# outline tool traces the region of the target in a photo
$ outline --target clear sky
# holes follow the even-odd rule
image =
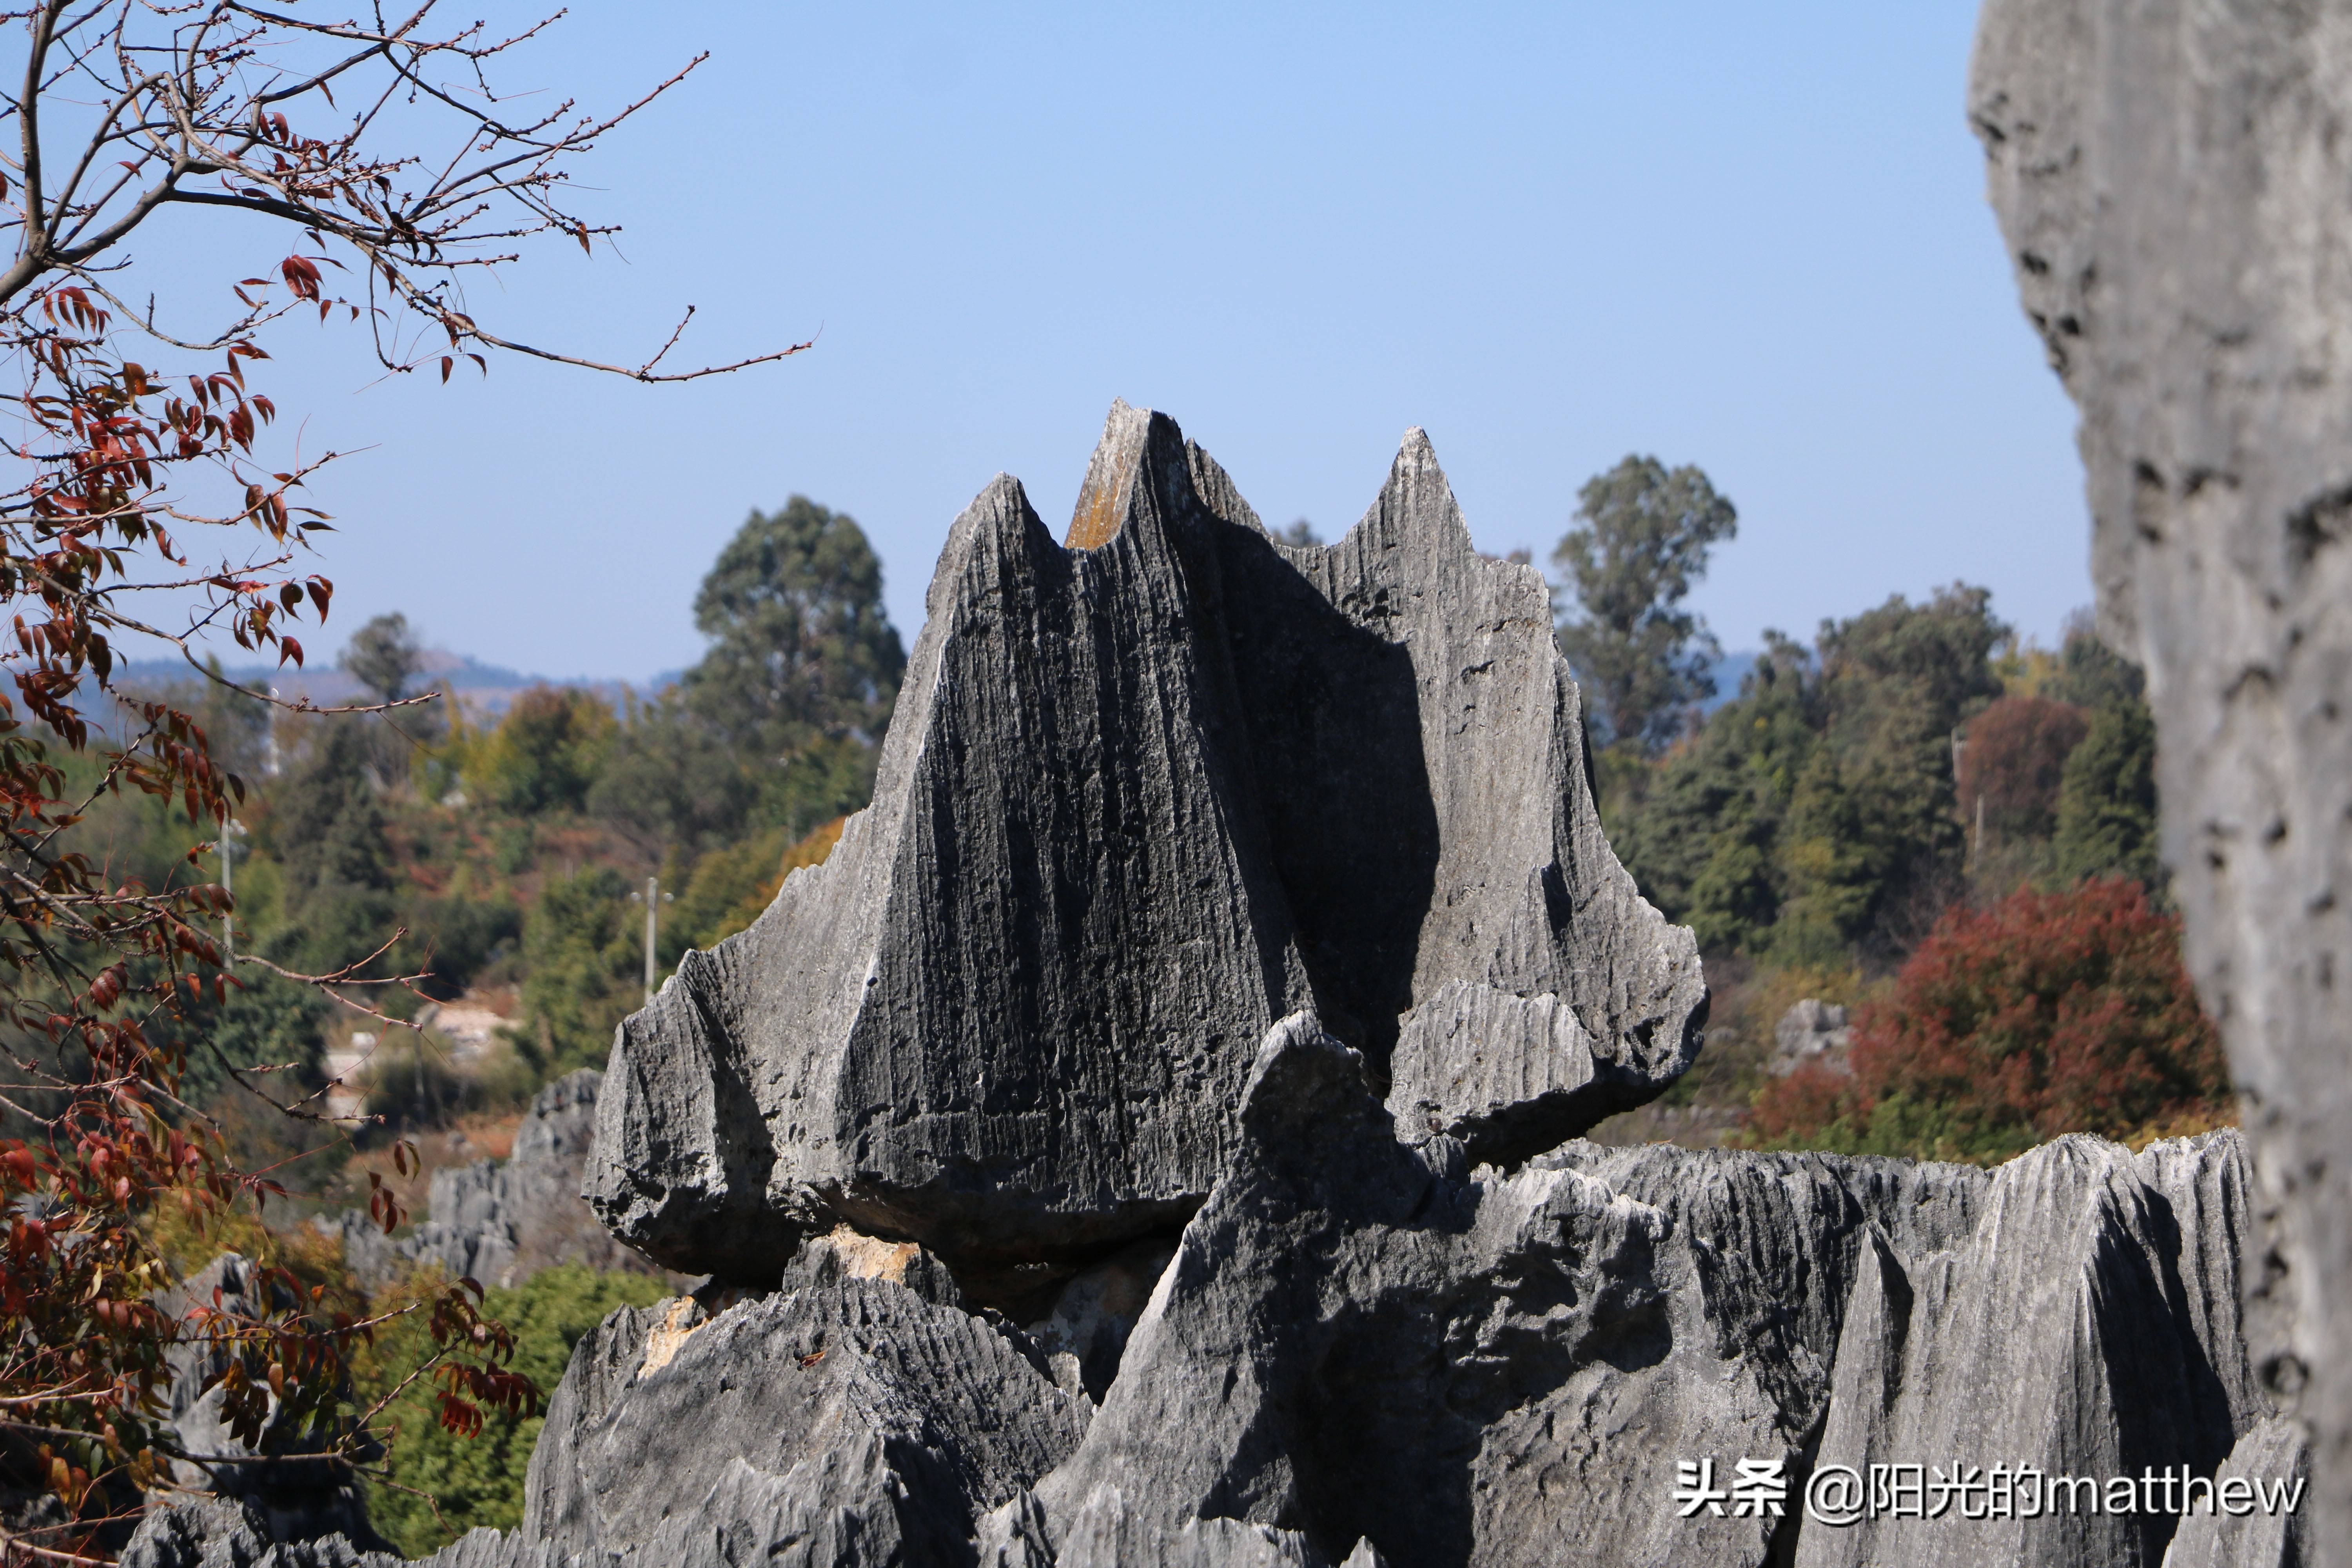
[[[885,559],[891,613],[911,644],[934,556],[956,512],[1000,469],[1015,474],[1058,532],[1112,396],[1164,410],[1220,459],[1269,523],[1305,516],[1334,538],[1370,503],[1404,427],[1426,426],[1483,547],[1551,549],[1583,479],[1631,450],[1703,466],[1742,514],[1696,601],[1729,648],[1959,578],[1991,586],[1998,613],[2046,641],[2091,589],[2073,416],[2019,311],[1963,107],[1974,6],[1966,0],[1456,6],[630,5],[588,0],[506,75],[613,105],[707,47],[711,61],[583,165],[586,212],[626,225],[617,256],[554,244],[471,297],[476,315],[509,333],[635,363],[689,301],[701,310],[681,353],[723,359],[821,333],[814,350],[780,365],[666,389],[505,361],[481,382],[378,384],[347,333],[305,327],[278,340],[273,392],[308,415],[307,447],[370,446],[318,486],[341,529],[323,552],[341,592],[325,652],[369,614],[401,608],[437,644],[529,671],[639,679],[698,655],[688,606],[698,580],[746,511],[801,492],[856,516]]]

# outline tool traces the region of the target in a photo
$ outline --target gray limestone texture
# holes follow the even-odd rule
[[[1662,1089],[1695,1055],[1706,998],[1693,939],[1644,903],[1604,842],[1591,800],[1578,693],[1550,640],[1548,592],[1532,569],[1479,556],[1424,436],[1410,432],[1377,502],[1339,544],[1300,551],[1274,542],[1218,468],[1164,416],[1115,405],[1066,544],[1055,544],[1015,481],[1001,477],[956,521],[940,562],[868,806],[823,865],[794,873],[753,928],[684,962],[653,1003],[617,1030],[586,1194],[615,1235],[670,1268],[751,1283],[775,1279],[803,1237],[842,1224],[920,1241],[962,1269],[1084,1258],[1185,1223],[1231,1156],[1239,1092],[1265,1029],[1302,1006],[1368,1057],[1418,1136],[1458,1138],[1480,1159],[1520,1161]]]
[[[1300,1534],[1308,1561],[1332,1561],[1364,1541],[1394,1563],[1476,1565],[1822,1563],[2159,1563],[2175,1521],[2097,1518],[2073,1533],[1954,1520],[1836,1529],[1796,1517],[1803,1483],[1815,1463],[2035,1466],[2105,1476],[2171,1466],[2209,1476],[2269,1409],[2245,1359],[2238,1303],[2247,1173],[2235,1133],[2154,1146],[2140,1156],[2094,1139],[2063,1139],[1994,1172],[1883,1160],[1570,1144],[1511,1173],[1465,1171],[1458,1143],[1400,1144],[1351,1052],[1300,1017],[1277,1028],[1259,1059],[1242,1110],[1243,1142],[1231,1173],[1192,1223],[1131,1338],[1114,1383],[1076,1451],[1034,1487],[1030,1535],[1067,1554],[1108,1516],[1137,1539],[1163,1540],[1213,1518]],[[1671,1501],[1681,1461],[1708,1459],[1727,1479],[1740,1459],[1778,1462],[1792,1484],[1783,1517],[1680,1516]]]
[[[386,1237],[362,1209],[313,1221],[343,1241],[346,1261],[362,1279],[381,1285],[417,1264],[436,1268],[452,1278],[472,1278],[488,1288],[513,1288],[549,1266],[572,1262],[601,1269],[649,1270],[646,1261],[607,1232],[579,1194],[595,1128],[595,1107],[603,1074],[583,1068],[539,1091],[521,1121],[509,1156],[433,1172],[425,1220],[398,1240]]]
[[[2240,1302],[2251,1215],[2243,1140],[2227,1131],[2130,1152],[2092,1138],[2062,1139],[1994,1171],[1887,1160],[1570,1143],[1509,1172],[1469,1165],[1459,1140],[1401,1141],[1363,1057],[1300,1013],[1276,1024],[1253,1060],[1229,1166],[1154,1279],[1097,1406],[1030,1334],[965,1297],[948,1267],[919,1245],[837,1229],[809,1240],[771,1289],[719,1288],[613,1316],[577,1348],[534,1454],[521,1529],[471,1536],[436,1559],[445,1568],[616,1568],[639,1563],[1020,1568],[1355,1568],[2001,1563],[2051,1568],[2249,1561],[2301,1568],[2308,1524],[2298,1515],[1867,1520],[1837,1528],[1803,1512],[1816,1468],[1973,1465],[2109,1478],[2157,1471],[2279,1483],[2298,1472],[2300,1427],[2279,1416],[2247,1358]],[[1781,1509],[1678,1510],[1685,1464],[1706,1461],[1725,1487],[1742,1460],[1779,1466]],[[1071,1277],[1055,1317],[1076,1324],[1132,1286],[1150,1255],[1125,1249],[1115,1270]],[[147,1532],[203,1549],[214,1526],[184,1510]],[[194,1551],[137,1559],[156,1568],[213,1561]]]
[[[2200,994],[2221,1025],[2278,1239],[2264,1291],[2280,1338],[2259,1348],[2269,1378],[2311,1424],[2317,1542],[2327,1563],[2352,1563],[2352,1083],[2337,978],[2352,974],[2352,275],[2351,8],[2338,0],[1986,0],[1979,24],[1969,106],[2023,303],[2079,412],[2102,636],[2145,664],[2158,728],[2163,847]]]
[[[1851,1051],[1854,1033],[1847,1007],[1807,997],[1793,1004],[1775,1025],[1773,1055],[1764,1064],[1769,1074],[1784,1077],[1808,1065],[1818,1065],[1828,1072],[1843,1076],[1852,1075]]]
[[[213,1384],[228,1363],[228,1352],[199,1334],[190,1334],[163,1352],[173,1373],[167,1397],[168,1439],[179,1451],[168,1467],[177,1487],[213,1494],[226,1504],[251,1512],[263,1539],[284,1542],[354,1537],[369,1547],[384,1545],[367,1525],[363,1501],[348,1467],[339,1463],[274,1463],[233,1435],[224,1415],[224,1393]],[[155,1295],[155,1304],[167,1318],[184,1321],[199,1307],[215,1307],[235,1316],[289,1305],[282,1297],[273,1303],[260,1298],[264,1286],[252,1263],[236,1253],[224,1253],[205,1268]],[[318,1453],[323,1443],[265,1430],[264,1449],[270,1454]]]
[[[1012,1500],[1076,1446],[1092,1406],[1050,1381],[1026,1338],[1008,1325],[930,1300],[908,1284],[835,1269],[825,1284],[796,1279],[773,1293],[709,1310],[694,1298],[617,1314],[579,1345],[532,1460],[520,1545],[552,1545],[564,1560],[605,1564],[969,1563],[977,1517]]]

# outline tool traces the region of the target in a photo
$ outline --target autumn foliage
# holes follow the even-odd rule
[[[2059,893],[2021,889],[1991,908],[1949,911],[1895,976],[1890,995],[1860,1010],[1849,1077],[1816,1064],[1769,1085],[1756,1100],[1749,1136],[1765,1147],[1805,1147],[1982,1160],[2001,1159],[2053,1136],[2080,1130],[2122,1139],[2148,1127],[2209,1125],[2229,1119],[2228,1079],[2217,1031],[2198,1004],[2179,955],[2179,920],[2154,909],[2138,883],[2105,877]]]
[[[362,19],[248,5],[38,1],[0,14],[13,45],[11,92],[0,101],[0,1046],[9,1081],[0,1087],[0,1490],[53,1497],[38,1523],[0,1523],[0,1560],[91,1561],[118,1544],[125,1515],[173,1472],[250,1457],[183,1453],[167,1415],[168,1350],[205,1342],[236,1441],[268,1456],[326,1436],[335,1464],[362,1457],[368,1412],[351,1409],[346,1357],[378,1325],[336,1310],[263,1257],[258,1309],[200,1303],[174,1317],[155,1304],[173,1276],[154,1238],[163,1218],[209,1235],[282,1190],[268,1173],[237,1170],[214,1120],[181,1097],[194,1056],[275,1115],[322,1122],[321,1089],[304,1095],[284,1064],[239,1065],[194,1020],[268,976],[370,1012],[365,987],[422,979],[291,972],[228,942],[235,900],[207,872],[246,792],[194,716],[116,684],[130,650],[176,652],[198,678],[225,683],[199,657],[213,636],[299,666],[299,624],[328,616],[332,584],[307,567],[326,514],[301,501],[331,453],[302,454],[254,381],[271,357],[257,340],[287,317],[362,331],[385,372],[449,374],[496,349],[656,382],[686,380],[796,352],[688,370],[660,369],[686,323],[642,364],[603,363],[499,337],[468,312],[463,280],[517,259],[519,242],[543,236],[589,250],[610,230],[565,211],[569,163],[686,72],[611,114],[581,114],[569,99],[501,97],[487,70],[547,24],[502,39],[478,22],[438,27],[432,1]],[[452,1432],[478,1431],[485,1411],[526,1411],[535,1392],[508,1368],[512,1339],[478,1310],[480,1289],[467,1280],[413,1304],[431,1341],[413,1371]],[[133,234],[171,264],[177,237],[145,226],[160,213],[235,215],[267,248],[259,276],[219,280],[218,317],[196,328],[161,322]],[[184,862],[152,882],[123,876],[75,832],[110,795],[166,801],[184,817]],[[379,1185],[371,1210],[388,1231],[402,1215]]]
[[[2063,775],[2067,758],[2084,739],[2091,721],[2085,710],[2071,703],[2022,694],[2000,697],[1969,722],[1956,777],[1958,800],[1964,815],[1973,814],[1981,799],[1987,826],[2007,835],[2047,837],[2054,826]]]

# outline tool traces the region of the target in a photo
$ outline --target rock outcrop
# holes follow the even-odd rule
[[[2263,1284],[2284,1339],[2262,1352],[2282,1393],[2303,1384],[2298,1406],[2315,1432],[2312,1476],[2327,1562],[2352,1563],[2352,1117],[2337,979],[2352,968],[2352,12],[2338,3],[2277,5],[2251,0],[1987,0],[1980,21],[1969,103],[2021,298],[2080,413],[2102,636],[2145,664],[2158,731],[2163,853],[2184,918],[2189,967],[2229,1049],[2266,1195],[2281,1220],[2276,1277]]]
[[[383,1546],[367,1523],[362,1497],[347,1467],[320,1463],[273,1463],[232,1433],[217,1379],[230,1359],[227,1350],[199,1334],[190,1334],[164,1352],[172,1375],[168,1394],[169,1439],[182,1456],[168,1462],[172,1479],[178,1487],[213,1494],[240,1520],[249,1514],[260,1540],[296,1542],[324,1537],[335,1544],[323,1551],[345,1550],[347,1537],[369,1546]],[[185,1320],[199,1308],[213,1308],[236,1316],[254,1316],[291,1304],[281,1296],[273,1300],[261,1295],[268,1288],[247,1258],[226,1252],[203,1269],[156,1295],[155,1306],[171,1320]],[[316,1454],[324,1445],[299,1438],[289,1444],[267,1434],[264,1447],[269,1454]]]
[[[2291,1480],[2298,1432],[2249,1358],[2245,1283],[2267,1236],[2235,1131],[2129,1150],[2067,1137],[1993,1171],[1880,1159],[1593,1145],[1572,1134],[1687,1066],[1705,1000],[1688,936],[1643,904],[1601,839],[1586,782],[1576,692],[1546,640],[1540,582],[1475,554],[1417,434],[1365,522],[1328,551],[1278,546],[1167,421],[1117,408],[1065,550],[1002,479],[956,525],[869,811],[742,936],[697,956],[617,1037],[586,1182],[596,1208],[635,1247],[715,1277],[693,1295],[616,1314],[580,1342],[538,1442],[520,1529],[470,1535],[436,1559],[446,1568],[941,1564],[998,1568],[1466,1568],[2001,1563],[2038,1568],[2298,1559],[2306,1532],[2292,1511],[2190,1519],[2137,1485]],[[191,1566],[251,1521],[219,1510],[158,1514],[135,1543],[153,1568]],[[2021,1508],[2024,1471],[2070,1489]],[[1815,1480],[1860,1486],[1820,1509]]]
[[[651,1005],[618,1031],[587,1191],[614,1233],[674,1269],[772,1280],[805,1236],[845,1223],[920,1240],[961,1268],[1073,1258],[1183,1225],[1231,1156],[1239,1092],[1260,1037],[1284,1015],[1308,1005],[1393,1084],[1415,1129],[1463,1139],[1479,1158],[1521,1160],[1664,1088],[1695,1053],[1706,998],[1692,938],[1644,904],[1604,843],[1591,797],[1578,693],[1550,640],[1548,593],[1534,571],[1478,555],[1425,437],[1411,432],[1377,503],[1338,545],[1295,551],[1271,539],[1219,469],[1165,417],[1116,406],[1064,547],[1052,541],[1015,480],[1000,477],[955,523],[939,566],[867,808],[824,865],[795,872],[751,929],[684,962]]]
[[[1804,1067],[1816,1065],[1827,1072],[1848,1077],[1853,1071],[1851,1052],[1854,1031],[1846,1006],[1805,997],[1793,1004],[1775,1025],[1773,1054],[1765,1061],[1766,1071],[1775,1077],[1786,1076]]]
[[[383,1283],[413,1265],[433,1266],[453,1279],[471,1277],[488,1288],[517,1286],[541,1269],[566,1262],[601,1269],[647,1269],[646,1260],[608,1233],[579,1194],[593,1133],[601,1071],[583,1068],[541,1090],[520,1121],[509,1159],[434,1171],[428,1192],[427,1217],[398,1241],[385,1237],[362,1210],[316,1222],[343,1240],[347,1263],[364,1279]]]
[[[1056,1378],[1034,1338],[963,1299],[949,1270],[920,1247],[837,1233],[812,1241],[769,1291],[704,1293],[616,1314],[579,1346],[533,1459],[524,1526],[506,1538],[478,1533],[436,1560],[459,1565],[789,1563],[1052,1564],[2140,1564],[2252,1549],[2297,1563],[2299,1518],[2273,1510],[2189,1521],[2153,1504],[1992,1505],[1983,1486],[1936,1518],[1827,1518],[1806,1506],[1816,1471],[1913,1466],[1917,1497],[1961,1468],[2047,1477],[2290,1479],[2299,1458],[2247,1363],[2237,1303],[2248,1183],[2242,1139],[2227,1131],[2130,1152],[2086,1136],[2063,1139],[1995,1171],[1875,1159],[1570,1144],[1509,1173],[1466,1169],[1458,1141],[1401,1142],[1358,1053],[1297,1015],[1269,1032],[1241,1099],[1234,1161],[1160,1271],[1100,1401]],[[1746,1508],[1730,1487],[1742,1464],[1764,1466],[1784,1484]],[[1719,1493],[1713,1507],[1678,1507],[1701,1460]]]

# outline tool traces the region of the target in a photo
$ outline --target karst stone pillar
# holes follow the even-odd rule
[[[2314,1434],[2315,1536],[2325,1562],[2352,1563],[2352,1015],[2335,987],[2352,979],[2352,5],[2337,0],[1988,0],[1980,22],[1969,105],[2024,304],[2080,412],[2102,635],[2145,663],[2158,730],[2165,849],[2200,994],[2223,1027],[2275,1234],[2255,1280],[2257,1352],[2274,1388],[2296,1402]]]

